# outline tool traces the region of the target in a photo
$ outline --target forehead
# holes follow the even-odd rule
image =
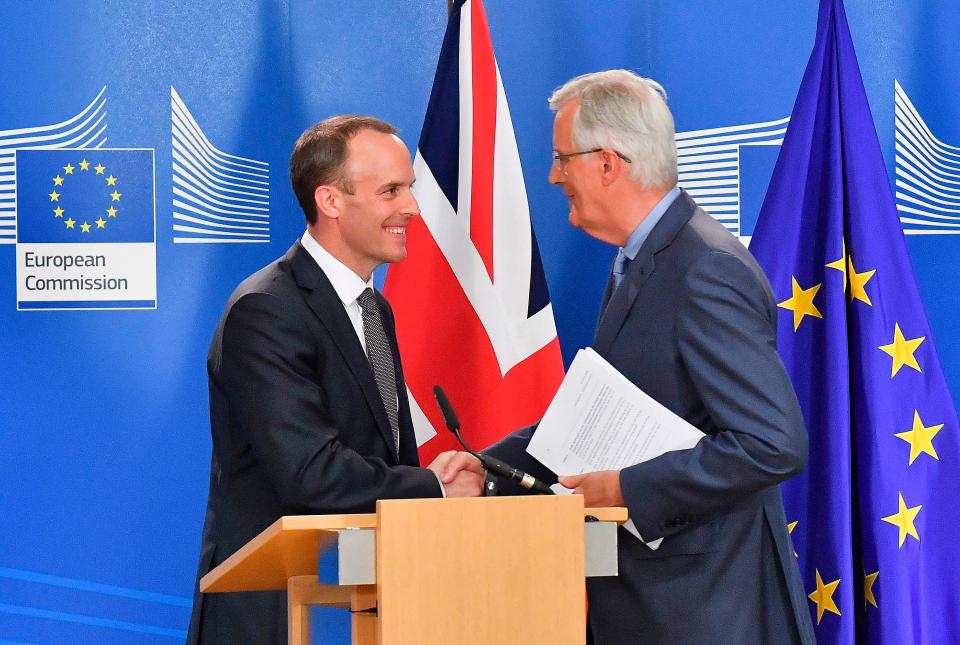
[[[554,120],[553,139],[555,148],[567,148],[571,142],[573,120],[579,105],[579,99],[573,99],[563,104],[557,112]]]
[[[401,175],[390,179],[404,179],[408,173],[412,173],[412,167],[408,151],[402,141],[394,135],[370,130],[363,130],[350,139],[347,144],[348,156],[346,164],[348,170],[353,176],[374,175]]]

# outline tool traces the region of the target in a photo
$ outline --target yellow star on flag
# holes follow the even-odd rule
[[[911,508],[907,507],[902,496],[902,493],[898,493],[898,502],[899,508],[898,512],[892,515],[882,518],[882,520],[899,527],[899,543],[898,548],[902,548],[907,535],[912,535],[917,541],[921,541],[915,525],[915,518],[922,508],[922,504]]]
[[[60,194],[55,191],[55,190],[49,194],[50,199],[53,203],[54,202],[59,200]]]
[[[840,611],[833,599],[833,595],[841,580],[839,579],[825,584],[822,579],[818,569],[815,570],[817,587],[808,597],[817,605],[817,623],[820,624],[823,614],[827,611],[834,612],[837,616],[841,615]]]
[[[66,174],[73,174],[74,168],[75,167],[68,163],[68,165],[64,167],[64,170]]]
[[[939,432],[943,428],[944,424],[933,425],[929,427],[925,427],[921,419],[917,410],[915,411],[912,429],[904,432],[895,433],[896,437],[900,438],[910,444],[910,453],[908,465],[912,465],[916,459],[921,453],[926,453],[939,461],[939,458],[932,443],[933,439]]]
[[[102,217],[95,221],[96,225],[97,223],[97,228],[100,229],[104,229],[105,227],[106,222]]]
[[[60,218],[62,218],[63,214],[65,211],[59,205],[54,211],[55,217]]]
[[[68,218],[65,222],[66,228],[73,229],[74,227],[75,222],[72,218]]]
[[[906,339],[901,330],[898,323],[895,323],[894,338],[892,343],[880,346],[877,348],[889,355],[893,358],[891,371],[891,379],[895,376],[904,365],[906,365],[922,373],[922,371],[914,355],[913,354],[926,337],[920,337],[913,339]]]
[[[112,201],[120,201],[121,193],[120,193],[115,190],[114,192],[110,194]]]
[[[83,159],[79,164],[80,169],[86,172],[89,168],[90,162],[85,159]]]
[[[96,174],[101,175],[102,175],[105,169],[103,165],[98,163],[98,164],[95,168]]]
[[[109,217],[115,217],[117,212],[118,212],[117,209],[112,206],[106,210],[107,213]]]
[[[787,524],[788,532],[791,536],[794,530],[798,524],[798,521],[794,521]],[[795,557],[799,557],[795,550],[794,549],[794,553]]]
[[[850,294],[851,302],[854,300],[859,300],[872,307],[872,303],[864,288],[867,283],[874,275],[876,271],[875,269],[859,273],[857,273],[854,267],[852,256],[848,256],[849,270]]]
[[[106,178],[106,181],[107,185],[111,186],[115,186],[116,184],[117,178],[112,175],[111,175]]]
[[[89,233],[91,228],[90,224],[86,222],[85,222],[81,224],[81,229],[83,233]]]
[[[864,569],[864,605],[865,609],[868,602],[876,608],[879,608],[873,591],[873,587],[879,575],[879,571],[868,574]]]
[[[63,182],[63,178],[59,175],[53,178],[54,185],[56,186],[62,186]]]
[[[804,317],[808,315],[823,319],[822,315],[815,305],[813,304],[813,300],[822,284],[816,284],[810,288],[805,290],[800,287],[795,277],[792,277],[792,296],[788,299],[782,302],[778,303],[778,307],[793,311],[794,325],[795,333]]]
[[[840,258],[832,262],[826,264],[825,266],[840,271],[843,275],[843,289],[846,290],[847,278],[847,254],[845,248],[845,240],[842,240],[842,254]]]

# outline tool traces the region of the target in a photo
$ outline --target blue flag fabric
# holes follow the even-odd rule
[[[22,243],[66,243],[155,242],[154,216],[153,159],[151,150],[137,149],[30,149],[16,151],[18,241]]]
[[[822,0],[815,42],[750,248],[768,275],[779,303],[779,347],[801,402],[811,436],[808,469],[783,487],[787,514],[820,643],[960,643],[960,607],[955,590],[960,578],[957,532],[960,522],[960,505],[953,496],[960,490],[960,427],[919,294],[841,1]]]

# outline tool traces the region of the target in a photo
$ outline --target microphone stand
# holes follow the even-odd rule
[[[525,473],[494,457],[478,453],[468,446],[460,434],[460,425],[452,406],[441,388],[435,384],[433,391],[446,425],[466,451],[478,459],[487,473],[484,483],[484,496],[493,496],[498,494],[499,485],[496,475],[518,482],[523,487],[542,494],[555,495],[554,491],[545,484],[531,475]]]

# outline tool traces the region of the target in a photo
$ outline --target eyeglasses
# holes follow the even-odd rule
[[[589,150],[566,153],[560,153],[554,150],[552,156],[553,164],[557,165],[562,168],[570,158],[582,155],[590,154],[603,151],[605,148],[595,148]],[[632,163],[631,159],[616,150],[612,150],[616,155],[624,161],[628,163]]]

